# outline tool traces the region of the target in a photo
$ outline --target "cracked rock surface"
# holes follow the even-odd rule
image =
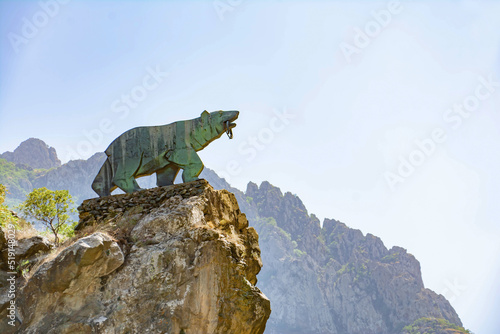
[[[183,196],[174,192],[157,203],[158,189],[154,194],[155,207],[145,209],[132,200],[145,195],[139,193],[131,197],[131,206],[124,205],[124,210],[100,220],[99,224],[120,228],[123,234],[96,232],[78,240],[49,261],[41,265],[21,290],[18,300],[19,316],[24,323],[16,328],[18,333],[176,333],[231,333],[256,334],[263,333],[271,311],[269,301],[256,286],[258,273],[262,265],[257,234],[240,210],[233,194],[226,191],[216,191],[204,180],[192,182],[199,190],[191,196]],[[105,203],[115,203],[111,198],[104,198],[95,210],[107,210]],[[16,332],[6,326],[0,329],[2,333]]]

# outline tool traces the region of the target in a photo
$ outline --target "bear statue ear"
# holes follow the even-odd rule
[[[201,117],[202,121],[205,122],[207,121],[210,115],[209,112],[207,112],[206,110],[202,112]]]

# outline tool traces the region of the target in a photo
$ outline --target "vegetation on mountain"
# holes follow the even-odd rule
[[[40,176],[45,174],[50,170],[44,169],[34,169],[27,165],[21,164],[16,164],[0,158],[0,183],[3,184],[11,195],[6,200],[6,205],[11,207],[19,204],[22,200],[33,188],[32,184],[35,179]]]
[[[467,330],[460,326],[455,325],[444,319],[430,318],[425,318],[425,317],[417,320],[411,325],[404,327],[402,334],[473,334],[471,331]]]

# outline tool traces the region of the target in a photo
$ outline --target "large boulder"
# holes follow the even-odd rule
[[[32,237],[18,240],[17,245],[15,249],[16,257],[19,262],[23,260],[31,258],[37,254],[46,253],[50,251],[54,246],[46,237],[40,236],[36,236]]]

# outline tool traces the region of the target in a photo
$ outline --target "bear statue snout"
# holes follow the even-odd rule
[[[239,111],[233,110],[231,111],[224,111],[223,114],[223,118],[222,116],[224,127],[227,129],[231,129],[237,126],[235,125],[237,124],[233,123],[232,122],[236,120],[239,116]]]
[[[231,111],[226,111],[226,116],[225,114],[226,121],[230,121],[231,122],[235,120],[239,117],[239,111],[233,110]]]
[[[232,129],[237,126],[236,125],[236,124],[231,122],[237,119],[239,115],[239,111],[225,111],[223,115],[223,120],[224,129],[229,138],[232,139],[233,137]]]

